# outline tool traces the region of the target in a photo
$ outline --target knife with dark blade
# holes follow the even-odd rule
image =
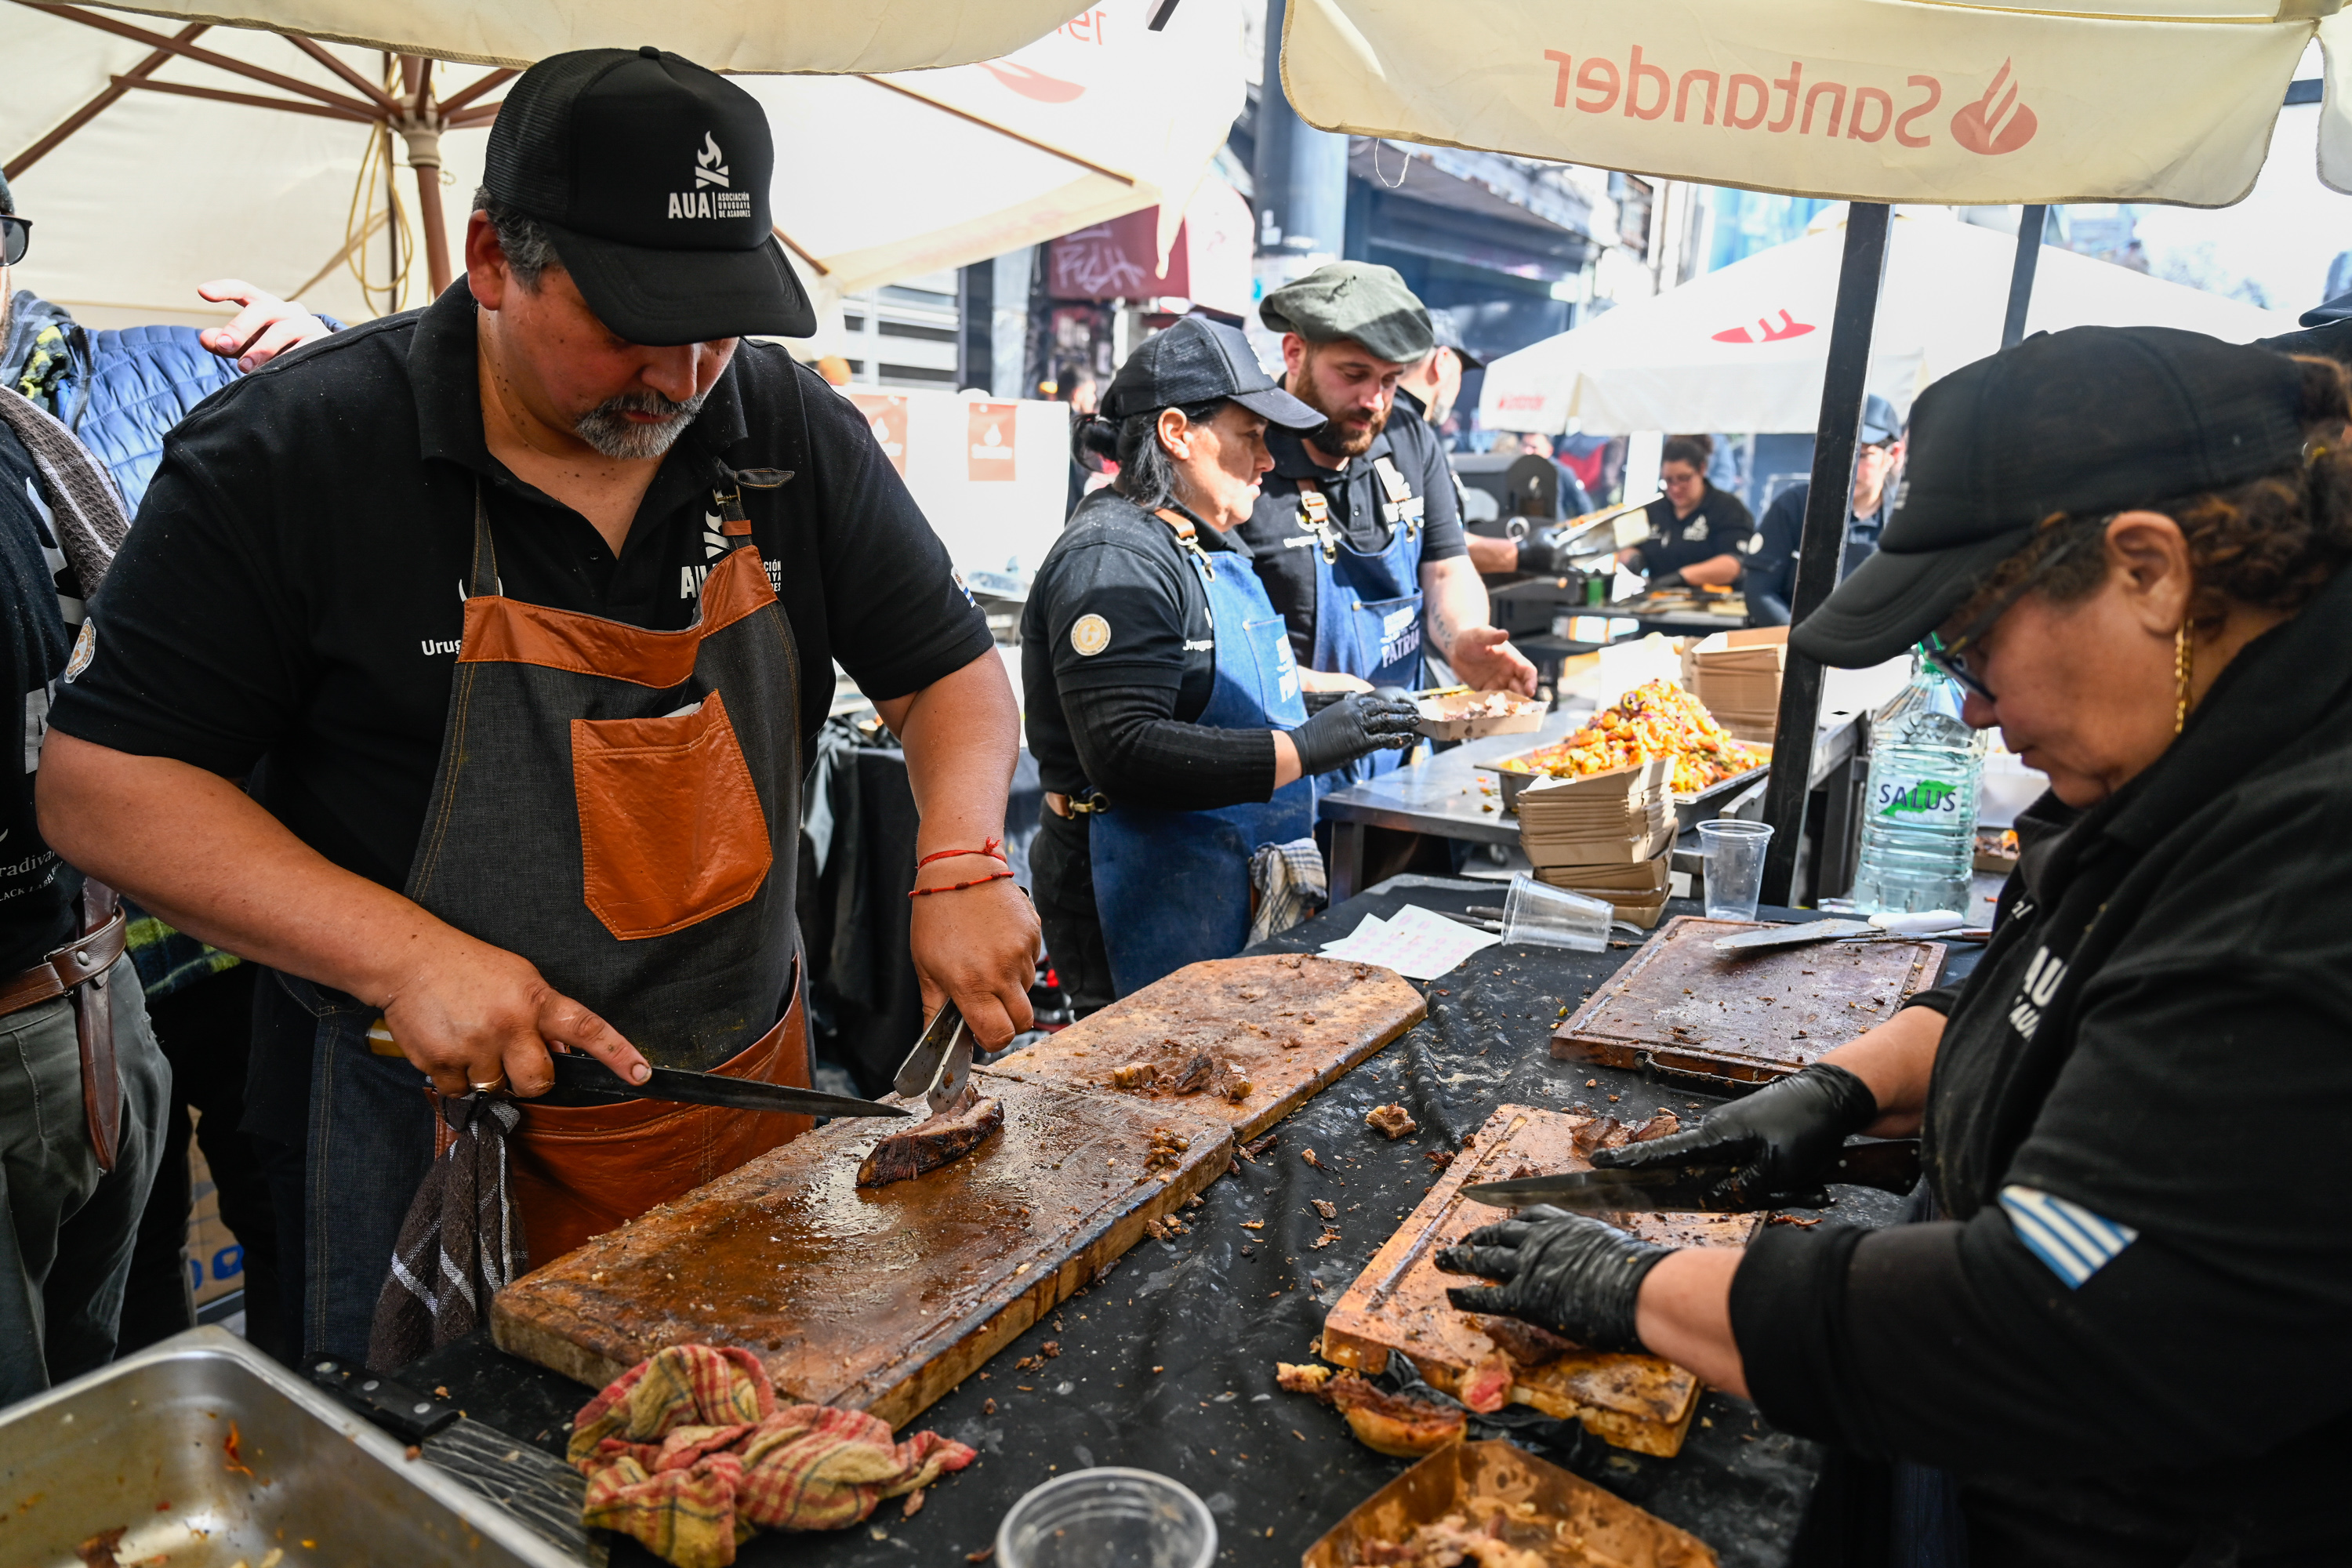
[[[1596,1170],[1465,1185],[1461,1196],[1496,1207],[1521,1207],[1542,1204],[1582,1213],[1645,1212],[1736,1213],[1785,1207],[1820,1207],[1825,1194],[1819,1192],[1774,1194],[1748,1203],[1727,1197],[1716,1191],[1732,1167],[1721,1164],[1697,1164],[1642,1170]],[[1904,1138],[1847,1144],[1825,1182],[1870,1187],[1899,1194],[1910,1192],[1921,1175],[1919,1142]]]
[[[550,1052],[556,1086],[575,1097],[599,1101],[648,1100],[767,1112],[839,1118],[860,1117],[907,1118],[912,1113],[903,1108],[856,1098],[677,1068],[653,1067],[646,1084],[631,1084],[591,1055],[575,1052]]]

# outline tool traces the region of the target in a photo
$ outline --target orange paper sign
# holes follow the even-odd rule
[[[874,393],[850,393],[850,399],[865,416],[877,441],[901,478],[907,473],[908,418],[907,401],[905,396]]]
[[[969,405],[969,479],[973,481],[1013,481],[1015,478],[1014,440],[1016,405],[977,402]]]

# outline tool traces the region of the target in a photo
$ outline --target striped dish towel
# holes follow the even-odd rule
[[[1247,943],[1255,944],[1303,922],[1328,904],[1328,887],[1324,861],[1312,837],[1306,837],[1285,843],[1260,845],[1252,855],[1250,873],[1256,901]]]

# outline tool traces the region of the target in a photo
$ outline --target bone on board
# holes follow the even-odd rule
[[[1594,1118],[1506,1103],[1465,1144],[1441,1179],[1342,1296],[1326,1319],[1321,1352],[1326,1359],[1372,1375],[1384,1369],[1391,1349],[1403,1352],[1434,1387],[1455,1393],[1468,1370],[1498,1350],[1475,1316],[1452,1307],[1446,1288],[1479,1284],[1475,1277],[1446,1274],[1436,1268],[1435,1255],[1478,1226],[1506,1218],[1508,1212],[1459,1197],[1464,1184],[1507,1179],[1522,1173],[1552,1174],[1591,1168],[1573,1148],[1573,1132]],[[1512,1398],[1560,1419],[1573,1415],[1597,1435],[1618,1447],[1665,1457],[1677,1453],[1701,1390],[1695,1375],[1656,1356],[1572,1351],[1540,1366],[1516,1365]],[[1644,1213],[1606,1216],[1644,1239],[1667,1247],[1746,1245],[1762,1216]]]
[[[1757,924],[1684,916],[1671,920],[1555,1031],[1549,1047],[1554,1058],[1745,1082],[1769,1081],[1795,1072],[1893,1016],[1907,997],[1934,984],[1943,967],[1946,944],[1925,941],[1834,942],[1743,954],[1717,952],[1711,943],[1722,937],[1759,929]]]
[[[1268,954],[1202,962],[1187,966],[997,1064],[999,1073],[1033,1081],[1091,1089],[1146,1106],[1177,1105],[1230,1122],[1244,1142],[1257,1137],[1315,1094],[1425,1017],[1427,1005],[1415,987],[1387,968],[1300,954]],[[1203,1053],[1225,1069],[1185,1093],[1149,1086],[1122,1089],[1112,1079],[1118,1068],[1139,1065],[1175,1079]],[[1236,1074],[1249,1083],[1247,1093],[1234,1100],[1223,1092]]]
[[[935,1401],[1141,1237],[1145,1223],[1174,1209],[1231,1164],[1231,1129],[1176,1105],[1130,1102],[996,1079],[982,1069],[974,1083],[1004,1103],[1004,1128],[970,1154],[937,1171],[877,1189],[855,1185],[860,1161],[892,1123],[837,1120],[591,1242],[502,1290],[492,1301],[492,1333],[499,1348],[596,1386],[665,1347],[691,1342],[747,1348],[761,1359],[783,1399],[865,1409],[898,1426]],[[1171,1165],[1145,1173],[1152,1132],[1164,1128],[1190,1142]]]

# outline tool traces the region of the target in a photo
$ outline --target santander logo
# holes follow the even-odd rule
[[[1817,330],[1815,324],[1794,321],[1790,310],[1784,308],[1780,312],[1780,322],[1776,325],[1768,318],[1759,318],[1753,333],[1745,326],[1733,327],[1711,334],[1714,341],[1728,343],[1757,343],[1777,342],[1809,334]]]
[[[978,62],[986,70],[1003,86],[1019,95],[1043,103],[1056,104],[1075,100],[1087,91],[1085,85],[1058,79],[1012,60],[1000,59]]]
[[[1950,128],[1954,138],[1963,148],[1982,154],[2000,154],[2018,150],[2031,141],[2038,129],[2037,118],[2030,108],[2018,102],[2017,88],[2011,81],[2011,62],[2006,59],[1981,99],[1962,107],[1953,117]]]

